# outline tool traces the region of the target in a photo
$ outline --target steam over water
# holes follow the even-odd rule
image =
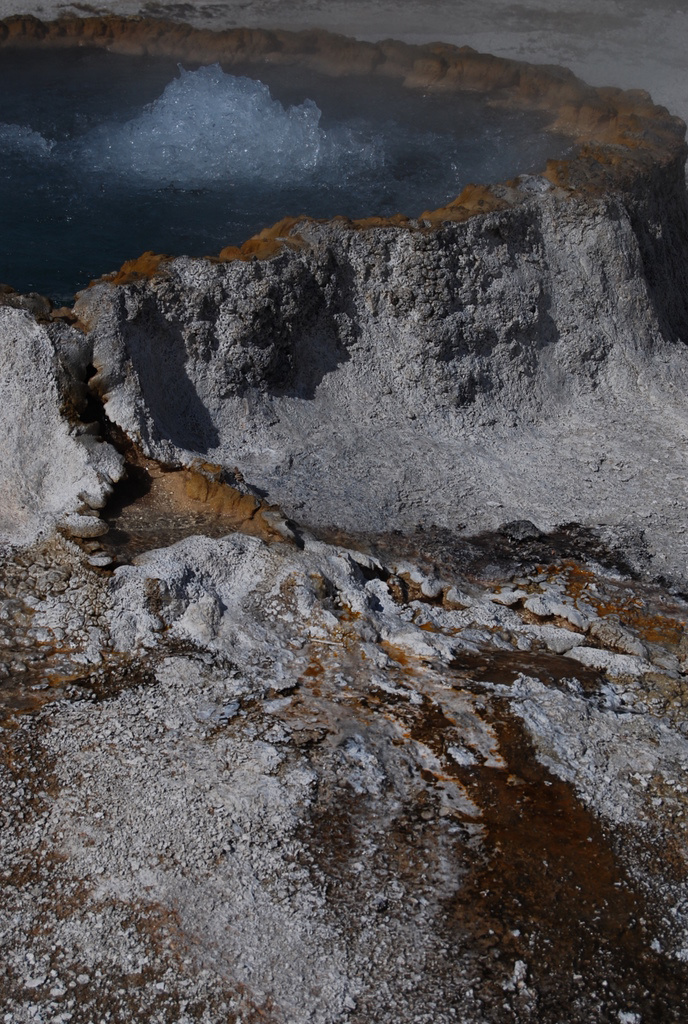
[[[455,197],[466,183],[496,181],[542,168],[547,157],[561,152],[561,142],[543,132],[542,120],[487,110],[475,96],[447,102],[411,93],[391,84],[358,80],[344,83],[272,69],[269,84],[223,71],[218,65],[188,70],[165,61],[145,61],[97,52],[30,57],[3,53],[0,70],[0,279],[23,291],[37,290],[65,302],[91,279],[148,250],[198,256],[237,243],[286,215],[309,214],[316,217],[406,214],[414,217]]]

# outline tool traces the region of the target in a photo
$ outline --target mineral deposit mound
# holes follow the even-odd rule
[[[688,589],[685,448],[688,432],[688,224],[685,125],[642,92],[589,87],[565,69],[522,64],[443,44],[365,43],[320,31],[206,30],[144,18],[68,17],[47,24],[25,16],[0,22],[0,149],[3,234],[0,297],[0,683],[1,815],[0,987],[7,1021],[285,1022],[323,1024],[678,1023],[688,981],[687,795]]]

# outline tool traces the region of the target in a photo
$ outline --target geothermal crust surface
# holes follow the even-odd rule
[[[687,353],[686,212],[682,136],[661,110],[652,136],[648,100],[634,146],[626,96],[625,134],[571,165],[464,197],[416,222],[291,221],[215,261],[146,256],[80,294],[73,315],[49,312],[37,297],[0,294],[2,561],[0,577],[0,949],[0,992],[5,1024],[149,1020],[159,1024],[274,1024],[656,1022],[682,1022],[688,967],[688,791],[685,487]]]

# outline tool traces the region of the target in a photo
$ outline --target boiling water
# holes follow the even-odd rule
[[[451,200],[467,182],[493,182],[542,167],[547,156],[560,154],[563,143],[544,132],[542,119],[492,111],[473,96],[441,100],[415,94],[389,83],[361,79],[330,81],[322,77],[265,67],[261,79],[226,73],[218,66],[182,68],[167,60],[146,60],[81,50],[62,54],[1,54],[0,65],[0,279],[23,291],[35,290],[68,302],[76,289],[145,250],[202,256],[241,241],[284,216],[304,213],[316,217],[386,215],[401,212],[413,216]]]

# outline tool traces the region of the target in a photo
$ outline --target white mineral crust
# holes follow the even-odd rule
[[[0,307],[0,494],[0,543],[28,543],[63,522],[71,532],[81,536],[96,535],[103,526],[92,514],[82,522],[76,512],[101,507],[112,492],[112,484],[121,477],[123,460],[109,445],[95,441],[88,435],[79,436],[78,427],[69,423],[63,411],[65,396],[58,379],[68,374],[60,365],[54,342],[47,330],[24,311]]]

